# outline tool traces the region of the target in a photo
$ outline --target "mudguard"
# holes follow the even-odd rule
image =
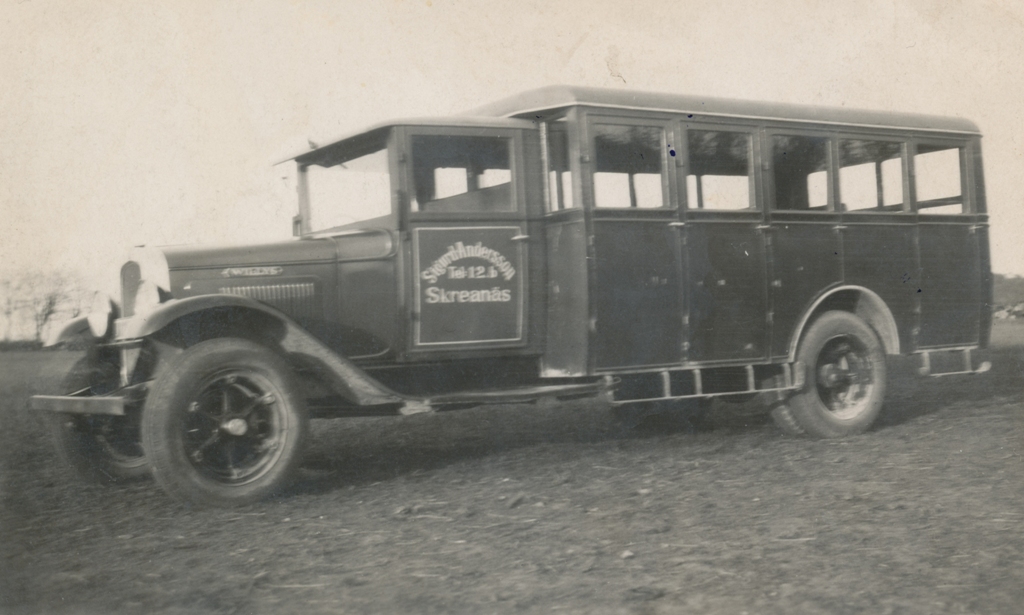
[[[47,338],[44,344],[45,347],[54,346],[60,344],[78,342],[92,342],[96,339],[91,332],[87,315],[83,315],[66,322],[58,329],[54,329]]]
[[[402,403],[407,406],[416,404],[419,400],[401,395],[375,380],[349,360],[339,355],[321,342],[282,312],[248,297],[233,295],[218,294],[198,296],[169,301],[152,311],[142,315],[117,321],[116,339],[121,342],[144,338],[157,333],[184,317],[215,309],[232,308],[259,313],[270,317],[282,327],[274,333],[275,341],[291,360],[316,370],[325,382],[331,385],[335,392],[354,405],[365,406]]]

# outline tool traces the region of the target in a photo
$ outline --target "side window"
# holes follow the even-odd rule
[[[772,165],[774,173],[775,203],[775,210],[808,211],[824,211],[828,209],[828,176],[829,170],[828,139],[824,137],[774,135],[772,139]]]
[[[749,133],[717,131],[687,130],[688,165],[687,186],[687,208],[717,210],[742,210],[752,208],[751,195],[751,137]]]
[[[563,129],[553,127],[548,133],[548,158],[549,170],[547,179],[550,198],[551,211],[574,208],[573,197],[572,178],[569,165],[568,138],[567,132]]]
[[[432,135],[414,135],[412,139],[412,164],[414,187],[412,209],[419,212],[468,213],[480,213],[513,211],[512,176],[510,161],[511,139],[503,137]]]
[[[663,189],[664,155],[664,131],[661,127],[641,126],[628,126],[597,124],[594,127],[595,171],[593,176],[595,208],[659,208],[667,206]]]
[[[841,140],[839,144],[840,160],[839,181],[839,199],[845,211],[901,211],[903,207],[903,182],[902,143],[861,140]]]
[[[918,212],[922,214],[953,214],[966,213],[962,194],[961,165],[964,148],[956,147],[919,144],[914,159],[914,175],[916,190],[916,203]]]

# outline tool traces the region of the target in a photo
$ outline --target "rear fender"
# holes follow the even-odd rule
[[[845,285],[831,289],[821,295],[805,313],[790,339],[789,362],[797,361],[797,349],[804,332],[819,314],[835,309],[851,312],[866,322],[877,333],[887,355],[898,355],[901,351],[899,334],[895,320],[889,308],[878,294],[864,287],[851,285]]]

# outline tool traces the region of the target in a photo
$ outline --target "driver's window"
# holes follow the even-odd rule
[[[484,213],[513,211],[515,207],[513,199],[511,159],[512,140],[506,137],[433,135],[417,135],[412,137],[412,164],[414,188],[411,210],[418,212],[443,213]]]

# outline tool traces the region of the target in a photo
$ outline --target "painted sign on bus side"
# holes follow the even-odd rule
[[[414,328],[416,345],[489,343],[499,341],[520,341],[523,334],[524,287],[522,281],[523,258],[521,245],[512,239],[521,231],[518,226],[498,227],[416,228],[413,235],[416,277],[416,311],[418,315]]]

